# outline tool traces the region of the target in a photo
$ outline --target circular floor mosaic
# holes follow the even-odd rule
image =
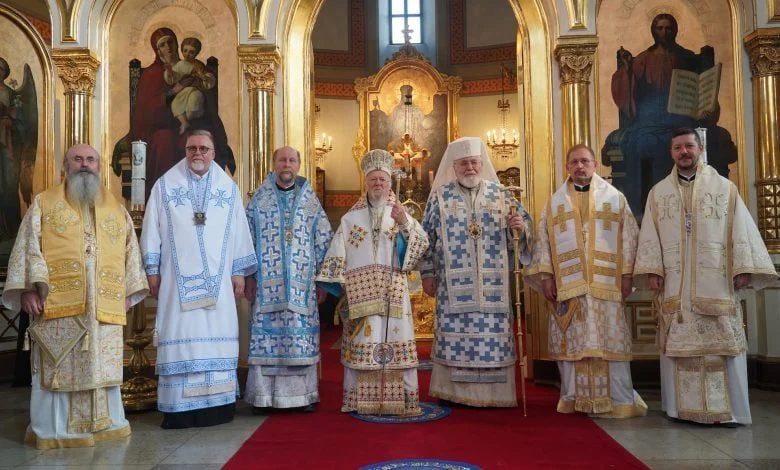
[[[404,459],[402,460],[397,460],[381,462],[376,464],[372,464],[368,466],[361,467],[360,470],[414,470],[424,468],[430,468],[452,470],[481,470],[479,467],[463,462],[439,460],[437,459]]]
[[[355,412],[350,413],[353,417],[363,421],[386,424],[400,424],[425,422],[438,420],[449,416],[451,412],[450,408],[427,402],[420,402],[420,407],[422,411],[421,415],[406,417],[402,416],[390,415],[381,416],[375,415],[361,415]]]

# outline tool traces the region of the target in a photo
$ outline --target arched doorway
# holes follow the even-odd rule
[[[538,217],[544,204],[554,188],[555,176],[555,160],[553,148],[553,113],[552,100],[553,80],[550,29],[540,0],[508,0],[518,22],[517,63],[521,65],[518,75],[518,95],[523,97],[525,105],[523,120],[527,133],[525,142],[527,158],[521,164],[526,175],[527,187],[524,203],[533,216]],[[306,149],[303,164],[306,177],[311,179],[314,170],[313,153],[313,127],[310,121],[301,117],[313,115],[312,79],[313,75],[313,56],[311,37],[318,13],[325,0],[297,0],[291,7],[282,33],[284,47],[282,52],[284,128],[285,143],[295,148]],[[547,349],[545,303],[538,295],[527,293],[525,308],[528,329],[529,359],[543,357]],[[534,76],[548,78],[532,80]]]

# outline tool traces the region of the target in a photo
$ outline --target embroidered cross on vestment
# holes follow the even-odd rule
[[[712,194],[714,193],[705,193],[701,200],[701,206],[705,219],[720,219],[726,215],[727,196],[722,193]]]
[[[596,219],[603,220],[604,224],[604,230],[608,231],[612,231],[612,222],[621,222],[620,214],[612,212],[612,205],[608,202],[603,202],[601,211],[596,210]]]
[[[569,220],[574,219],[574,211],[570,211],[566,212],[563,204],[559,204],[557,207],[557,213],[553,219],[554,223],[559,225],[559,231],[562,233],[566,231],[566,221]]]
[[[662,195],[661,198],[663,201],[659,208],[661,213],[660,220],[671,219],[676,216],[679,211],[679,201],[675,197],[675,195]]]

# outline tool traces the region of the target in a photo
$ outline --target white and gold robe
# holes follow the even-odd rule
[[[84,249],[86,300],[86,310],[82,315],[44,320],[33,318],[33,326],[37,321],[47,322],[37,341],[32,341],[32,385],[30,409],[30,422],[25,441],[42,449],[93,446],[96,441],[123,437],[130,435],[130,426],[125,417],[120,391],[122,381],[123,339],[123,325],[99,323],[96,317],[96,288],[97,284],[96,259],[101,249],[97,242],[94,211],[83,208]],[[45,293],[50,291],[50,268],[44,258],[40,242],[42,217],[40,194],[28,210],[20,227],[9,263],[9,270],[3,298],[4,303],[11,311],[20,311],[22,292],[37,289],[45,299]],[[129,214],[124,210],[126,231],[117,242],[125,244],[124,296],[132,307],[149,293],[137,240]],[[44,353],[43,347],[52,353]]]
[[[664,289],[657,296],[659,344],[662,353],[661,364],[662,406],[669,416],[703,423],[736,422],[747,424],[751,422],[747,391],[746,347],[741,308],[733,287],[733,278],[740,274],[751,274],[750,287],[756,289],[780,285],[774,267],[756,226],[733,183],[722,177],[710,166],[701,163],[693,182],[681,182],[676,169],[652,189],[648,197],[639,240],[639,252],[633,270],[638,287],[646,287],[648,274],[655,274],[664,278]]]
[[[534,289],[541,292],[544,279],[555,278],[557,290],[555,310],[549,320],[549,354],[557,360],[561,377],[561,396],[557,410],[565,414],[576,411],[598,414],[605,417],[629,417],[646,415],[647,406],[633,389],[630,371],[631,349],[631,334],[625,318],[621,291],[622,277],[631,274],[635,255],[638,227],[624,196],[605,180],[594,174],[588,191],[576,191],[570,178],[559,188],[543,210],[538,229],[533,263],[525,272],[525,281]]]
[[[407,227],[399,227],[389,215],[396,197],[391,193],[387,200],[378,230],[374,231],[369,207],[365,198],[361,198],[343,217],[320,269],[316,281],[343,284],[349,309],[345,316],[341,350],[341,360],[344,368],[343,412],[357,411],[362,414],[388,414],[411,415],[420,413],[417,372],[418,360],[406,274],[416,266],[428,246],[428,238],[419,223],[409,215]],[[386,341],[391,347],[391,360],[383,367],[378,359],[379,346]],[[405,240],[405,250],[400,250],[392,244],[396,234]]]

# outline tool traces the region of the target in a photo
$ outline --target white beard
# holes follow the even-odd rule
[[[479,185],[481,181],[481,175],[469,175],[471,176],[466,176],[458,178],[458,183],[463,186],[467,188],[473,188]]]
[[[190,164],[191,168],[194,172],[200,172],[204,170],[206,166],[205,166],[204,162],[200,161],[194,161]]]
[[[368,199],[372,207],[373,208],[379,210],[383,210],[386,204],[386,197],[382,196],[376,197],[372,195],[368,195]]]
[[[94,206],[100,190],[100,181],[98,176],[88,171],[80,171],[68,175],[66,186],[68,196],[71,201],[91,207]]]

